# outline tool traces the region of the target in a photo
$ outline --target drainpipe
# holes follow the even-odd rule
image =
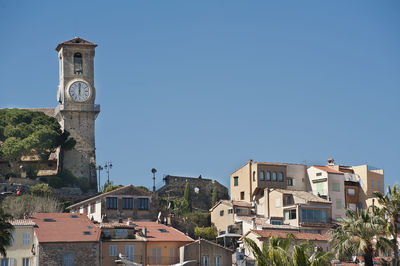
[[[270,188],[267,188],[267,216],[269,220],[270,218]]]
[[[252,181],[253,183],[252,176],[252,166],[253,160],[250,159],[249,162],[249,174],[250,186],[249,201],[253,200],[252,199],[252,192],[253,194],[252,187]]]

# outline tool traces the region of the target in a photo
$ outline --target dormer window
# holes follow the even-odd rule
[[[74,74],[82,75],[83,71],[82,57],[81,53],[75,53],[74,58]]]

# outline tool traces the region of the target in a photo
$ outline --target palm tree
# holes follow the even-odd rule
[[[336,255],[336,257],[341,259],[350,257],[357,254],[362,254],[366,266],[373,266],[373,257],[376,250],[374,246],[375,236],[380,235],[384,232],[384,226],[386,222],[383,218],[369,209],[359,211],[359,215],[356,215],[354,211],[348,209],[346,212],[346,218],[342,219],[341,220],[342,225],[330,230],[331,237],[330,241],[332,245],[333,251]]]
[[[380,213],[383,218],[388,218],[389,222],[387,223],[385,228],[388,235],[391,235],[391,240],[384,237],[381,238],[381,241],[386,243],[393,251],[394,255],[392,262],[392,265],[398,265],[400,261],[399,260],[399,248],[397,240],[398,232],[397,223],[400,217],[400,191],[398,190],[396,185],[394,185],[392,190],[389,185],[386,196],[379,192],[374,192],[374,195],[378,198],[378,202],[381,206]]]
[[[0,254],[4,257],[6,257],[6,246],[10,245],[10,244],[13,239],[12,238],[12,232],[14,228],[12,224],[9,222],[12,218],[10,214],[6,214],[2,208],[0,208]]]
[[[328,265],[330,261],[331,255],[330,253],[322,251],[314,247],[311,243],[307,242],[296,244],[294,240],[294,236],[292,234],[288,234],[286,239],[280,239],[276,237],[270,237],[268,243],[264,242],[261,250],[254,241],[248,238],[244,238],[245,243],[249,245],[256,259],[257,264],[262,266],[269,265],[279,266],[283,265],[304,266],[321,266]],[[288,256],[289,247],[294,243],[291,257]]]

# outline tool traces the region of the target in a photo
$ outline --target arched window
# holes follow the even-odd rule
[[[266,179],[267,181],[271,181],[271,174],[268,170],[266,174]]]
[[[74,74],[79,74],[80,76],[83,72],[82,55],[79,53],[75,53],[74,56]]]
[[[264,181],[265,180],[265,176],[264,171],[260,171],[259,174],[259,179],[260,181]]]
[[[272,177],[272,181],[277,181],[277,173],[275,172],[273,172]]]
[[[283,172],[279,172],[279,182],[283,182],[284,181],[284,177]]]

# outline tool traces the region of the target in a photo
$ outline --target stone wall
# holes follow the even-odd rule
[[[228,189],[224,186],[219,183],[215,180],[201,178],[183,177],[166,175],[168,176],[164,177],[165,185],[157,191],[158,196],[172,199],[181,198],[184,196],[184,192],[186,183],[189,183],[192,191],[192,205],[194,209],[198,209],[203,211],[207,211],[211,208],[212,192],[215,186],[217,188],[218,194],[218,199],[229,199]]]
[[[40,243],[38,248],[39,264],[41,266],[46,266],[63,265],[63,255],[67,253],[74,253],[74,265],[83,265],[100,266],[100,242],[85,242],[65,243],[61,242],[59,243]]]

